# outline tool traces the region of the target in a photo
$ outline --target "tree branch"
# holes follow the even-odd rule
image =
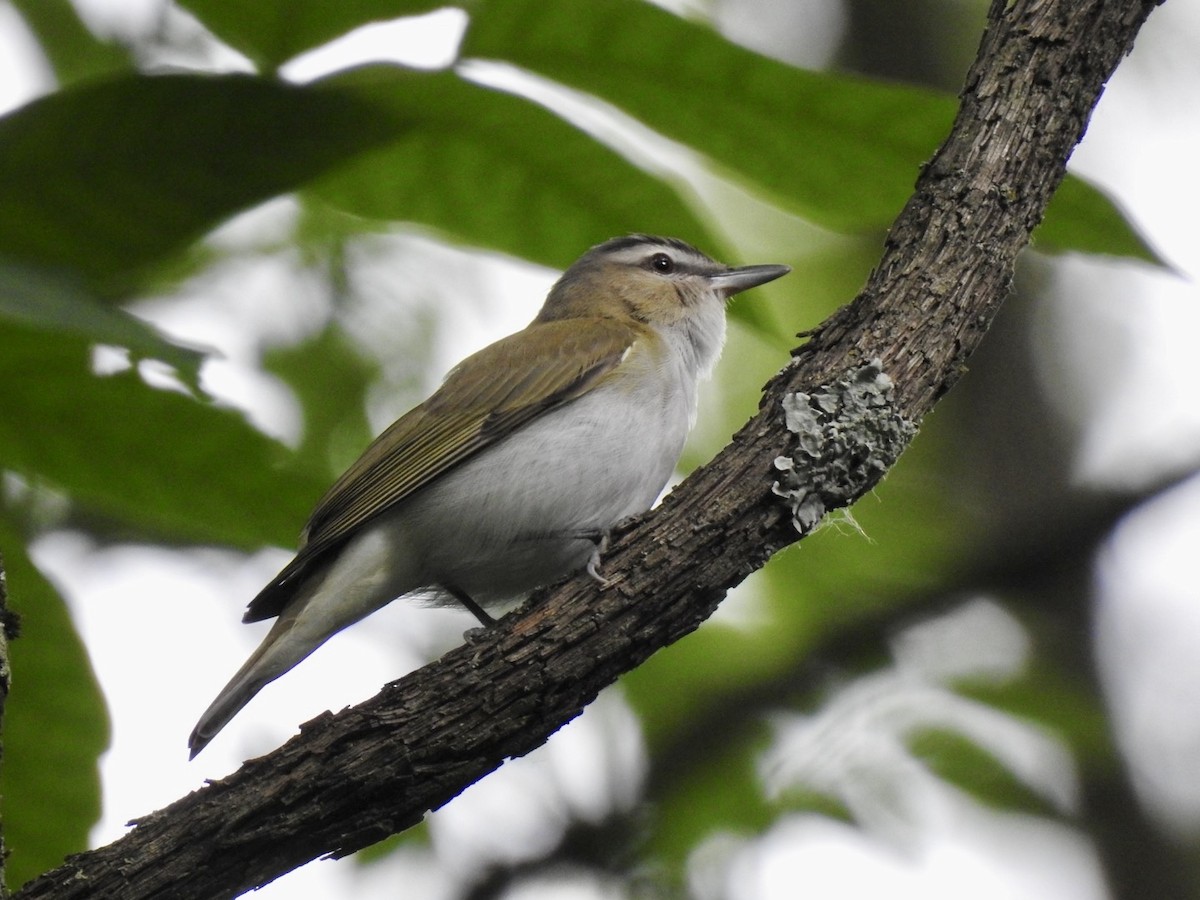
[[[19,891],[19,898],[232,897],[322,855],[343,856],[411,826],[505,761],[535,749],[619,676],[706,620],[729,589],[808,529],[823,512],[852,502],[878,482],[918,423],[959,376],[1009,289],[1015,259],[1042,215],[1108,77],[1129,49],[1155,0],[994,0],[978,57],[968,76],[952,134],[920,174],[915,193],[890,231],[881,261],[861,294],[822,325],[766,389],[759,411],[714,461],[693,473],[657,510],[618,537],[604,564],[613,585],[605,590],[582,576],[534,599],[487,632],[340,715],[325,714],[308,723],[285,747],[137,822],[130,834],[108,846],[76,856]]]

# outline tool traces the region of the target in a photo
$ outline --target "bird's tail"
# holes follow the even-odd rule
[[[296,617],[285,612],[275,623],[262,642],[204,712],[189,737],[190,758],[194,758],[231,719],[266,685],[291,669],[315,650],[320,643],[298,641],[290,633]]]
[[[285,603],[279,617],[257,649],[206,710],[188,739],[192,759],[267,684],[286,673],[324,643],[329,637],[422,583],[417,560],[408,542],[399,538],[385,522],[358,535],[329,563],[327,571],[301,582],[296,592]]]

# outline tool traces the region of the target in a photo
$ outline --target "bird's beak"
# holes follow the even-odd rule
[[[727,298],[738,293],[774,280],[790,272],[791,268],[785,265],[771,265],[755,265],[733,268],[708,276],[713,288]]]

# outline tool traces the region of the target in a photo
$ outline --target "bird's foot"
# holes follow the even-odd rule
[[[586,573],[602,587],[607,588],[615,582],[599,573],[599,567],[602,556],[607,550],[610,542],[611,530],[607,529],[579,533],[578,537],[588,540],[594,544],[594,548],[585,567]]]
[[[483,639],[489,632],[488,628],[481,626],[475,626],[465,630],[462,636],[463,642],[469,644],[477,642]]]

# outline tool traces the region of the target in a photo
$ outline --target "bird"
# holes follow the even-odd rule
[[[188,739],[192,759],[265,686],[294,667],[336,633],[404,595],[468,609],[485,628],[494,621],[486,611],[581,569],[604,582],[597,569],[607,536],[617,522],[649,509],[668,482],[696,417],[698,384],[714,367],[725,339],[727,298],[788,274],[788,265],[726,266],[677,238],[632,233],[595,245],[562,273],[529,326],[478,351],[452,369],[434,393],[383,431],[322,497],[301,533],[297,554],[249,604],[244,622],[277,618],[262,642],[204,712]]]

